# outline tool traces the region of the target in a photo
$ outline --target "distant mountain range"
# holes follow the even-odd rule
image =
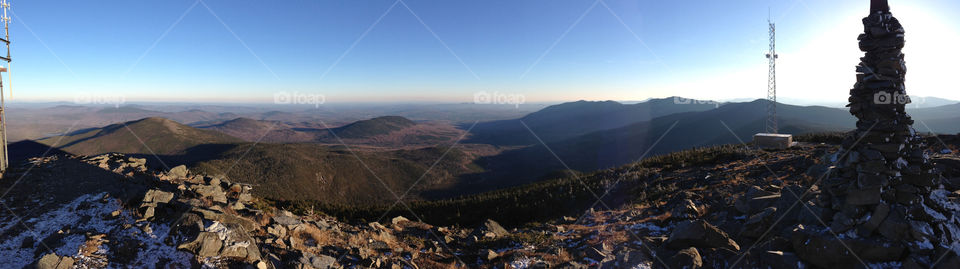
[[[584,172],[619,166],[643,158],[692,148],[724,144],[738,144],[752,141],[753,135],[765,129],[767,100],[757,100],[749,103],[729,103],[720,105],[714,109],[676,113],[636,122],[625,126],[595,131],[587,134],[560,139],[539,133],[544,130],[568,127],[574,130],[579,122],[554,121],[553,125],[532,127],[524,133],[508,128],[508,132],[514,137],[510,140],[493,140],[497,142],[528,143],[536,139],[534,135],[552,139],[544,139],[545,145],[536,142],[526,147],[506,151],[500,154],[481,158],[477,162],[486,168],[486,172],[473,175],[472,183],[462,187],[467,190],[482,190],[487,186],[498,186],[517,185],[538,180],[546,174],[568,168]],[[825,132],[844,132],[854,128],[856,119],[843,109],[815,106],[798,106],[777,104],[780,133],[802,134]],[[960,104],[933,108],[912,110],[916,120],[915,128],[919,131],[952,134],[960,131]],[[575,118],[579,116],[560,113],[550,113],[570,104],[563,104],[553,108],[547,108],[537,113],[549,113],[554,115],[538,115],[538,118]],[[581,102],[575,107],[588,107]],[[662,104],[663,100],[652,100]],[[489,129],[484,132],[495,133]]]
[[[672,114],[686,112],[705,111],[717,108],[720,105],[714,102],[671,97],[663,99],[652,99],[645,102],[627,105],[612,101],[593,102],[587,101],[580,101],[560,104],[547,107],[518,119],[484,122],[479,124],[471,130],[472,137],[466,142],[473,143],[482,143],[498,145],[526,145],[538,143],[538,139],[547,142],[559,141],[598,131],[621,127],[640,122],[648,121],[654,118]]]
[[[404,190],[437,160],[444,156],[415,197],[433,198],[492,190],[542,180],[553,175],[567,175],[566,169],[587,172],[623,165],[643,158],[698,147],[749,142],[754,134],[763,131],[768,101],[760,100],[743,103],[717,103],[676,98],[666,98],[628,105],[612,102],[593,102],[581,101],[550,106],[517,119],[500,120],[477,123],[467,134],[468,125],[461,125],[459,130],[449,122],[414,121],[400,116],[384,116],[361,120],[332,127],[319,120],[309,121],[281,112],[270,111],[260,114],[260,119],[241,117],[224,120],[199,121],[190,126],[168,119],[154,117],[96,128],[91,128],[37,140],[70,153],[86,155],[114,152],[154,156],[168,164],[185,163],[212,173],[219,170],[245,182],[274,186],[260,189],[276,199],[299,198],[341,202],[384,198],[376,195],[361,195],[353,192],[377,190],[353,184],[379,185],[373,174],[383,177],[392,190]],[[777,105],[781,133],[802,134],[824,132],[843,132],[853,128],[856,120],[844,109],[816,106]],[[917,122],[914,127],[921,132],[960,133],[960,103],[932,108],[909,109]],[[94,112],[108,115],[153,113],[132,107]],[[338,179],[341,185],[318,183],[317,177]],[[87,111],[86,107],[57,107],[62,111]],[[176,115],[204,115],[203,111],[183,111]],[[336,191],[337,195],[320,197],[329,191]],[[456,144],[447,155],[441,150]]]

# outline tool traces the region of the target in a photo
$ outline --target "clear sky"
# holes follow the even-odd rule
[[[680,96],[711,99],[762,98],[766,93],[767,10],[778,26],[779,92],[783,98],[843,101],[854,81],[854,67],[860,58],[856,38],[862,27],[860,20],[868,11],[869,0],[749,0],[739,1],[535,0],[432,1],[416,0],[287,0],[265,1],[241,0],[98,0],[94,1],[11,0],[13,14],[11,27],[14,100],[71,101],[80,96],[123,96],[127,101],[248,102],[271,102],[278,91],[324,95],[327,102],[388,101],[430,101],[469,102],[481,91],[523,95],[527,102],[580,100],[641,100],[652,97]],[[960,89],[954,71],[960,60],[956,47],[960,42],[960,2],[953,0],[890,0],[893,11],[907,29],[908,94],[960,99]]]

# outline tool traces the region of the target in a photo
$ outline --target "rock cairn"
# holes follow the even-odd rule
[[[857,67],[857,82],[850,92],[848,109],[857,119],[857,129],[849,134],[842,143],[846,155],[840,156],[833,171],[819,186],[824,192],[823,200],[835,212],[831,219],[825,219],[830,229],[840,238],[826,240],[866,240],[884,246],[883,254],[869,258],[925,267],[929,267],[948,254],[952,262],[955,254],[949,253],[952,242],[960,242],[960,238],[955,199],[956,195],[942,189],[940,177],[925,150],[924,142],[912,127],[913,121],[905,112],[905,107],[910,101],[905,92],[905,78],[906,68],[902,49],[905,43],[904,30],[899,22],[890,12],[885,0],[873,0],[870,15],[863,19],[864,33],[859,36],[859,48],[866,53]],[[879,262],[862,257],[872,255],[854,250],[854,255],[868,262]],[[816,260],[815,253],[797,253],[811,260]],[[845,262],[857,263],[856,258]],[[846,245],[857,245],[847,241]]]

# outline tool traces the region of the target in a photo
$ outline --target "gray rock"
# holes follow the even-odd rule
[[[194,213],[184,213],[171,227],[171,235],[180,236],[184,238],[194,238],[198,236],[200,232],[204,230],[203,221],[202,217],[198,214]]]
[[[253,198],[251,194],[246,192],[242,192],[244,193],[239,194],[238,199],[239,202],[246,203],[250,202]]]
[[[881,199],[881,187],[867,187],[869,188],[857,189],[852,189],[847,192],[846,203],[852,205],[860,206],[865,205],[871,205],[878,204]]]
[[[226,203],[227,201],[226,194],[220,186],[208,185],[194,185],[190,188],[200,196],[209,198],[214,201],[220,203]]]
[[[746,214],[752,214],[762,209],[773,205],[779,196],[777,193],[766,191],[757,186],[752,186],[744,195],[737,199],[734,205],[739,212]]]
[[[140,208],[139,209],[140,214],[141,214],[143,219],[148,220],[153,219],[156,211],[156,208],[157,204],[153,203],[148,203],[146,204],[142,204]]]
[[[700,216],[700,211],[691,199],[685,199],[679,203],[672,208],[670,219],[694,219]]]
[[[273,216],[272,220],[278,224],[286,226],[295,226],[301,224],[301,221],[297,218],[292,216],[282,215],[276,215],[278,216]]]
[[[212,186],[216,186],[220,187],[221,183],[221,180],[217,177],[209,177],[207,181],[207,184]]]
[[[652,259],[648,254],[641,251],[637,251],[627,251],[621,252],[617,255],[616,260],[618,264],[622,267],[627,268],[652,268],[651,264],[653,263]]]
[[[300,258],[300,263],[303,264],[312,266],[313,268],[322,269],[329,269],[336,268],[335,264],[337,262],[336,258],[329,256],[321,254],[322,255],[315,255],[311,253],[307,252],[302,254],[304,255]]]
[[[286,233],[287,229],[282,226],[276,224],[269,227],[267,227],[267,233],[281,239],[285,237],[287,232]]]
[[[143,199],[143,203],[168,203],[174,198],[174,194],[170,192],[167,192],[155,189],[151,189],[146,192]]]
[[[591,248],[587,248],[584,252],[585,257],[598,262],[605,262],[612,259],[614,257],[612,257],[603,251],[593,247],[589,247]]]
[[[767,232],[772,224],[777,208],[773,207],[769,207],[758,213],[753,215],[744,223],[743,228],[741,232],[741,236],[752,238],[757,238],[762,237],[763,233]]]
[[[70,257],[61,257],[54,253],[50,253],[43,256],[36,264],[36,268],[41,269],[65,269],[72,268],[74,263],[74,259]]]
[[[669,248],[674,249],[682,249],[690,247],[711,248],[723,248],[736,251],[740,250],[739,246],[736,242],[729,238],[727,234],[716,227],[702,220],[689,220],[678,223],[664,244]]]
[[[474,230],[471,234],[478,237],[501,237],[510,235],[510,233],[495,221],[487,218],[480,226]]]
[[[869,263],[875,263],[899,261],[905,250],[901,243],[865,238],[842,238],[834,237],[831,233],[809,229],[798,228],[791,234],[791,241],[797,256],[805,262],[824,268],[849,268],[861,266],[859,260]]]
[[[391,222],[393,225],[397,225],[400,223],[409,221],[410,220],[402,216],[397,216],[392,219]]]
[[[484,249],[480,251],[478,255],[485,260],[490,261],[495,259],[500,256],[499,255],[498,253],[492,250],[488,249]]]
[[[223,245],[223,243],[217,234],[212,232],[200,232],[197,238],[190,242],[185,243],[178,246],[178,249],[187,251],[195,254],[201,257],[213,257],[220,254],[220,250]]]
[[[188,174],[188,171],[185,165],[180,165],[171,169],[167,172],[167,176],[171,178],[176,179],[186,178]]]
[[[696,248],[691,247],[682,250],[670,258],[670,262],[672,263],[672,268],[681,268],[696,269],[702,267],[703,263],[700,255]]]

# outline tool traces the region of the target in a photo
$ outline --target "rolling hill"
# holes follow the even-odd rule
[[[642,157],[648,157],[692,148],[726,144],[738,144],[742,141],[750,142],[754,134],[764,129],[765,115],[755,111],[765,111],[767,103],[764,99],[747,103],[730,103],[709,111],[677,113],[618,128],[594,132],[561,141],[547,142],[547,146],[540,144],[504,152],[498,155],[480,158],[477,162],[485,168],[485,172],[471,175],[473,183],[463,187],[468,190],[480,190],[487,186],[509,186],[538,180],[548,173],[568,168],[580,171],[591,171],[613,167],[636,161]],[[824,132],[845,131],[854,126],[854,118],[844,110],[817,106],[805,107],[780,104],[778,110],[781,132],[797,134]]]
[[[473,143],[485,143],[499,145],[528,145],[538,143],[537,138],[530,134],[531,129],[539,138],[547,142],[559,141],[598,131],[621,127],[667,115],[686,112],[705,111],[717,108],[718,104],[707,101],[676,102],[690,99],[672,98],[654,99],[643,102],[629,105],[611,101],[596,102],[580,101],[560,104],[547,107],[518,119],[484,122],[479,124],[471,130],[472,137],[466,142]]]
[[[229,120],[212,124],[196,125],[196,127],[202,129],[216,131],[251,142],[270,142],[274,143],[293,142],[307,142],[315,140],[316,136],[314,133],[298,131],[289,125],[282,122],[250,119],[250,118],[241,117]]]
[[[441,189],[456,183],[459,175],[478,171],[478,167],[471,164],[473,157],[455,148],[434,147],[411,150],[371,151],[358,149],[353,151],[344,147],[333,147],[311,143],[300,143],[292,144],[245,143],[224,145],[209,145],[197,147],[186,154],[205,154],[216,153],[193,165],[191,169],[212,175],[223,174],[240,182],[257,185],[257,194],[275,200],[315,200],[327,203],[354,204],[374,204],[396,201],[390,191],[400,196],[417,183],[406,198],[415,200],[420,198],[419,192]],[[391,190],[384,189],[384,184]]]
[[[578,102],[562,104],[533,113],[523,118],[532,131],[546,142],[546,147],[539,143],[529,130],[518,131],[502,121],[486,124],[483,128],[489,128],[495,124],[503,129],[498,133],[496,128],[480,130],[476,140],[510,144],[532,143],[531,146],[509,150],[497,155],[480,158],[477,163],[485,168],[485,172],[471,175],[465,190],[480,190],[488,186],[505,186],[539,180],[546,175],[569,168],[578,171],[591,171],[622,165],[641,158],[693,148],[725,144],[738,144],[752,141],[753,134],[764,131],[767,101],[762,99],[743,103],[727,103],[710,110],[673,113],[640,121],[619,127],[596,131],[562,139],[557,138],[575,134],[583,121],[563,121],[558,119],[573,119],[587,114],[589,119],[599,122],[606,114],[612,119],[619,119],[624,116],[622,111],[614,108],[625,106],[609,102]],[[801,106],[777,104],[780,132],[797,135],[824,132],[844,132],[854,128],[855,120],[846,109],[817,106]],[[936,107],[907,109],[915,120],[914,129],[924,133],[955,134],[960,131],[960,103]],[[671,107],[672,101],[666,104],[667,98],[646,102]],[[597,128],[602,125],[583,123]],[[521,124],[515,119],[513,124]]]
[[[416,125],[413,121],[399,116],[384,116],[366,120],[358,121],[339,128],[335,128],[328,130],[341,138],[367,138],[379,135],[384,135]]]
[[[240,142],[242,140],[217,132],[198,129],[163,118],[152,117],[123,123],[110,125],[100,128],[91,128],[60,136],[54,136],[36,141],[77,155],[91,155],[114,152],[118,153],[172,155],[182,153],[187,149],[201,144],[232,143]]]
[[[251,142],[290,143],[303,143],[310,142],[339,145],[340,143],[398,148],[405,148],[431,146],[452,142],[463,135],[463,131],[448,123],[440,122],[427,122],[417,123],[401,116],[385,116],[353,122],[339,127],[327,128],[323,122],[287,122],[260,120],[245,118],[238,118],[226,121],[195,125],[197,128],[221,132]]]

